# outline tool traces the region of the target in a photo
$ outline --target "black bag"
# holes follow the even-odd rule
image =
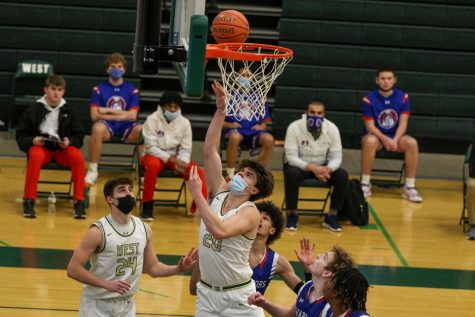
[[[340,220],[349,220],[353,223],[351,224],[359,226],[367,225],[369,216],[368,211],[368,204],[365,198],[361,188],[361,184],[358,180],[350,179],[347,186],[347,192],[342,210],[339,211],[338,214]]]

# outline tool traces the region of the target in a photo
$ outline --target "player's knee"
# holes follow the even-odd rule
[[[377,149],[378,146],[380,141],[379,140],[376,136],[369,134],[362,138],[362,149],[365,150],[370,150]]]
[[[265,147],[271,147],[273,145],[274,139],[272,135],[268,133],[263,133],[265,134],[262,134],[259,140],[260,140],[261,145],[263,145]]]
[[[101,138],[108,132],[107,129],[107,128],[104,124],[100,122],[96,122],[92,127],[91,132],[92,137],[96,137]]]
[[[241,139],[241,135],[238,133],[230,133],[228,139],[228,145],[238,145],[240,143]]]

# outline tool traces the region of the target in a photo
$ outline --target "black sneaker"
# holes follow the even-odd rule
[[[341,232],[342,230],[342,228],[338,220],[338,219],[337,215],[328,215],[328,214],[324,216],[324,220],[322,224],[323,226],[324,227],[329,229],[332,231],[337,232]]]
[[[35,203],[33,199],[25,199],[23,203],[23,212],[24,212],[23,216],[26,218],[36,218],[36,213],[34,209],[34,205]]]
[[[73,217],[76,219],[86,219],[86,214],[85,205],[84,201],[80,200],[82,201],[76,201],[74,204],[74,213]]]
[[[154,220],[153,215],[153,201],[148,201],[150,202],[145,202],[142,204],[142,208],[141,217],[144,221],[150,222]]]
[[[298,215],[296,214],[288,214],[287,217],[286,221],[286,225],[285,229],[289,231],[295,231],[297,230],[298,222]]]

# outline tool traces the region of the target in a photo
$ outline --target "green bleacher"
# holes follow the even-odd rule
[[[412,113],[407,132],[418,138],[422,151],[435,152],[462,153],[474,135],[475,97],[475,3],[471,1],[380,1],[358,0],[283,0],[283,6],[279,44],[294,49],[295,58],[279,79],[275,89],[274,126],[276,138],[283,138],[286,126],[301,114],[312,97],[318,97],[327,102],[327,117],[338,125],[341,131],[344,148],[359,148],[362,123],[360,117],[361,100],[374,86],[375,69],[388,64],[398,72],[398,87],[411,95]]]

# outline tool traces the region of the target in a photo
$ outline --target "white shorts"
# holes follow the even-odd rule
[[[217,291],[205,286],[200,282],[197,283],[197,296],[195,317],[223,317],[236,316],[257,317],[262,316],[262,308],[253,305],[249,305],[247,301],[250,294],[256,291],[254,282],[253,282],[241,288],[238,288],[225,291]]]
[[[135,317],[135,305],[133,297],[122,298],[102,299],[92,299],[82,294],[80,302],[79,317],[88,317],[92,316],[99,317]]]

